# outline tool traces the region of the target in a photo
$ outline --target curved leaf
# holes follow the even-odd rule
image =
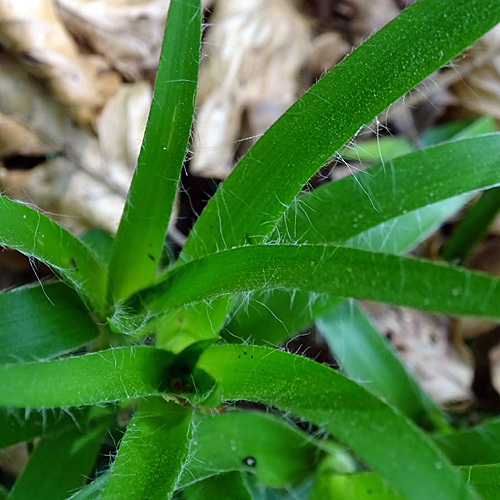
[[[197,258],[225,248],[242,245],[248,242],[260,242],[269,233],[276,221],[313,174],[334,155],[336,151],[360,129],[393,102],[464,49],[500,21],[500,5],[497,0],[420,0],[408,8],[335,67],[298,100],[269,130],[244,157],[208,204],[189,236],[181,256],[185,260]]]
[[[431,498],[461,500],[477,498],[434,444],[405,417],[361,387],[333,370],[311,360],[287,353],[262,347],[230,345],[209,348],[200,359],[199,367],[207,372],[219,382],[223,400],[236,400],[240,399],[268,404],[305,419],[333,434],[357,453],[362,460],[376,471],[408,500],[427,500]]]
[[[277,418],[262,412],[231,411],[224,414],[208,417],[197,415],[194,421],[195,428],[191,450],[192,458],[185,468],[179,487],[183,487],[211,476],[230,471],[250,472],[255,474],[259,484],[272,487],[285,486],[299,482],[312,473],[323,453],[318,442],[311,440],[308,436]],[[348,471],[347,458],[341,457],[342,453],[338,450],[337,455],[340,470]]]
[[[137,325],[155,317],[170,309],[194,302],[211,300],[222,295],[239,292],[277,288],[297,289],[347,297],[372,300],[456,315],[484,316],[494,318],[500,318],[500,280],[485,275],[429,261],[361,251],[356,249],[318,245],[286,246],[263,245],[239,248],[222,252],[188,263],[173,270],[166,280],[133,296],[123,309],[116,311],[112,321],[118,329],[125,332],[135,330]],[[130,315],[132,311],[143,313],[136,316]]]
[[[319,188],[298,198],[280,220],[273,238],[287,242],[344,244],[351,238],[390,220],[434,203],[463,194],[492,187],[500,183],[500,174],[498,168],[498,159],[500,148],[500,132],[442,144],[393,159],[381,165],[375,166]]]
[[[0,406],[23,408],[52,408],[91,405],[159,394],[159,388],[164,379],[164,374],[174,357],[171,353],[157,349],[145,347],[129,347],[106,350],[82,356],[37,363],[0,365]]]
[[[26,206],[12,201],[0,195],[0,245],[10,247],[27,255],[35,257],[49,266],[60,275],[78,292],[84,297],[96,312],[104,314],[106,304],[104,290],[105,284],[105,274],[101,265],[88,248],[84,244],[53,221],[40,213]]]
[[[116,300],[123,298],[152,282],[158,265],[181,170],[186,152],[194,110],[194,99],[197,88],[198,66],[201,35],[201,6],[199,0],[171,0],[169,9],[152,103],[141,150],[123,214],[113,247],[109,266],[110,272],[110,292]]]
[[[56,282],[35,286],[18,288],[8,292],[0,293],[0,316],[3,320],[0,332],[0,363],[42,360],[70,352],[90,342],[98,336],[97,326],[92,320],[87,310],[76,293],[63,283]]]

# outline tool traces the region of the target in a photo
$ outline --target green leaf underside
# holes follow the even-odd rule
[[[271,239],[275,238],[285,242],[332,243],[343,244],[352,238],[383,223],[439,201],[478,190],[492,187],[500,183],[500,174],[498,168],[498,156],[500,149],[500,132],[447,143],[399,157],[383,164],[375,166],[319,188],[298,198],[284,215]]]
[[[376,474],[368,472],[348,475],[340,475],[327,472],[319,475],[312,491],[310,500],[322,500],[326,499],[345,500],[404,500],[404,497],[393,492]],[[498,500],[500,493],[500,483],[499,479],[500,465],[487,466],[479,465],[470,467],[461,467],[460,471],[464,480],[471,484],[481,496],[481,500]],[[452,500],[452,496],[444,497]]]
[[[423,79],[459,53],[500,21],[500,4],[495,0],[458,0],[451,3],[445,0],[420,0],[407,9],[339,64],[308,91],[281,117],[244,157],[208,204],[189,236],[181,257],[186,260],[209,254],[220,249],[241,245],[248,241],[259,242],[267,235],[276,221],[313,174],[348,140],[364,125]]]
[[[172,354],[158,349],[142,347],[112,349],[77,357],[38,363],[0,365],[0,406],[23,408],[52,408],[91,405],[159,394],[159,387],[163,380],[165,371],[174,358]]]
[[[126,491],[126,497],[132,499],[164,500],[170,498],[175,489],[189,451],[189,440],[191,436],[191,425],[192,409],[171,402],[167,402],[161,398],[151,398],[141,402],[129,425],[121,442],[117,457],[101,498],[103,500],[121,499]]]
[[[91,252],[83,243],[50,219],[26,206],[12,201],[0,195],[0,245],[12,248],[25,254],[36,258],[49,266],[60,275],[87,300],[88,304],[98,313],[105,313],[105,298],[104,294],[105,278],[103,269]]]
[[[489,276],[424,260],[367,252],[355,249],[318,245],[286,246],[263,245],[239,248],[222,252],[188,263],[173,270],[168,279],[135,295],[123,310],[119,310],[112,319],[115,325],[124,331],[137,329],[136,316],[129,316],[131,310],[143,311],[144,317],[138,316],[139,321],[145,321],[171,308],[198,301],[208,301],[224,294],[276,288],[299,289],[310,292],[327,293],[338,296],[372,300],[456,315],[484,316],[494,318],[500,317],[500,289],[498,280]],[[430,283],[428,276],[434,277]]]
[[[255,474],[259,484],[272,487],[286,486],[301,481],[314,471],[322,454],[317,442],[278,418],[261,412],[250,412],[232,411],[227,413],[210,417],[196,415],[192,446],[190,452],[192,457],[185,469],[179,486],[182,487],[214,475],[229,471],[250,472]]]
[[[354,303],[345,301],[339,306],[317,320],[316,325],[346,374],[368,390],[396,407],[410,418],[422,425],[430,423],[426,421],[430,415],[437,415],[441,412],[409,374],[389,345],[375,329],[364,314]]]
[[[74,425],[58,436],[45,438],[37,445],[21,475],[15,484],[9,496],[9,500],[24,500],[28,499],[47,500],[66,500],[74,490],[83,486],[94,463],[99,450],[102,438],[107,429],[107,425],[100,425],[85,435]]]
[[[461,500],[477,498],[468,488],[435,445],[404,416],[375,397],[358,385],[327,367],[310,360],[287,353],[258,346],[232,346],[213,347],[207,350],[200,359],[199,367],[207,372],[219,382],[224,400],[249,400],[271,405],[281,410],[306,419],[331,433],[355,451],[363,461],[374,469],[392,486],[403,494],[407,500],[426,500],[434,498]]]
[[[195,0],[172,0],[170,5],[152,103],[142,147],[124,211],[112,251],[109,278],[110,293],[117,299],[123,298],[151,283],[157,269],[181,170],[188,143],[194,108],[194,99],[197,87],[198,67],[201,33],[201,11],[200,2]]]
[[[3,321],[0,333],[0,363],[6,363],[42,360],[70,352],[88,343],[98,336],[98,329],[77,294],[64,283],[57,282],[35,286],[20,288],[7,292],[0,293],[0,316]]]
[[[188,487],[183,493],[184,500],[205,500],[209,499],[226,500],[253,500],[240,473],[234,472],[229,473],[223,474],[205,480]]]

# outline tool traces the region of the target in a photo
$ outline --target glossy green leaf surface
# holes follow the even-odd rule
[[[224,400],[236,400],[241,399],[269,404],[294,415],[299,416],[326,430],[350,447],[362,460],[376,471],[408,500],[426,500],[433,498],[456,500],[478,498],[466,485],[435,445],[404,416],[358,385],[331,369],[314,361],[287,353],[258,346],[240,346],[232,345],[213,347],[207,350],[201,358],[199,365],[219,382]],[[388,458],[389,449],[394,459]]]
[[[231,472],[209,478],[203,481],[194,484],[183,491],[183,500],[205,500],[209,499],[226,500],[253,500],[240,473],[235,472]]]
[[[427,261],[340,247],[318,245],[286,246],[261,245],[224,251],[186,264],[175,269],[166,280],[135,295],[125,306],[125,310],[117,313],[112,320],[117,327],[123,331],[136,328],[135,321],[142,322],[171,308],[198,301],[210,300],[225,294],[276,288],[299,289],[306,291],[384,302],[427,310],[458,315],[484,316],[494,318],[500,317],[500,281],[486,275]],[[131,309],[141,313],[138,317],[129,317]],[[433,282],[429,282],[428,276],[433,276]]]
[[[3,321],[0,331],[0,363],[8,363],[28,361],[39,361],[70,352],[92,341],[99,333],[97,327],[77,294],[64,283],[57,282],[35,286],[19,288],[6,292],[0,293],[0,316]]]
[[[43,408],[69,407],[90,405],[158,394],[160,385],[164,378],[164,372],[173,360],[173,355],[165,351],[146,347],[129,347],[112,349],[82,356],[39,363],[12,364],[0,365],[0,406]]]
[[[105,297],[104,293],[105,277],[103,268],[91,252],[88,247],[53,221],[25,205],[14,202],[0,195],[0,245],[9,247],[36,258],[49,266],[61,276],[86,299],[88,303],[97,313],[103,313],[105,309]]]
[[[439,418],[440,411],[407,371],[394,352],[355,303],[351,301],[345,301],[327,314],[316,320],[317,327],[338,361],[342,370],[353,380],[399,409],[403,413],[422,426],[429,426],[433,417]]]
[[[151,108],[140,154],[124,211],[112,251],[110,266],[110,293],[116,299],[121,299],[150,284],[154,277],[159,261],[181,170],[188,143],[194,108],[194,99],[197,88],[198,66],[201,35],[201,6],[199,0],[171,0]]]
[[[171,497],[176,487],[189,451],[189,440],[191,436],[191,422],[192,412],[190,408],[166,401],[162,398],[150,398],[141,402],[131,421],[121,442],[117,457],[101,497],[102,500],[113,500],[123,498],[124,494],[131,499],[166,500]]]
[[[106,431],[108,425],[101,425],[82,435],[82,431],[74,425],[57,437],[50,437],[42,439],[32,454],[28,463],[9,495],[9,500],[24,500],[28,499],[47,500],[66,500],[73,491],[83,485],[96,459],[103,435]]]
[[[192,259],[222,249],[262,240],[272,229],[274,224],[313,174],[348,140],[364,125],[423,79],[460,52],[500,21],[500,6],[496,0],[457,0],[451,3],[446,0],[421,0],[415,3],[346,58],[302,96],[269,130],[244,157],[208,204],[192,231],[183,250],[182,259]]]

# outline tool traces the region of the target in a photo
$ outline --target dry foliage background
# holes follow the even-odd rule
[[[141,142],[149,106],[169,0],[0,0],[0,190],[7,196],[36,206],[77,234],[98,226],[112,233],[116,230]],[[283,111],[316,80],[411,2],[402,0],[246,0],[205,0],[205,29],[196,120],[183,182],[187,195],[180,196],[177,213],[182,218],[172,221],[170,230],[174,239],[181,245],[193,208],[198,211],[216,179],[225,178],[239,158]],[[391,134],[408,136],[418,146],[420,132],[440,122],[487,113],[500,120],[500,29],[495,29],[476,44],[468,53],[431,77],[401,103],[395,105],[379,119]],[[367,305],[382,332],[389,336],[413,372],[435,398],[442,402],[469,397],[470,369],[447,343],[447,319],[390,307]],[[0,252],[0,285],[9,286],[27,279],[28,263],[12,252]],[[313,186],[347,174],[346,166],[338,165],[323,172],[312,181]],[[498,245],[485,258],[498,254]],[[370,136],[367,130],[358,140]]]

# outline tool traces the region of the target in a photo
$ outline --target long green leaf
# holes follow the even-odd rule
[[[425,238],[465,203],[473,190],[491,187],[500,180],[495,162],[500,143],[500,136],[496,134],[463,142],[453,142],[405,157],[396,159],[384,167],[377,166],[303,195],[293,203],[280,221],[271,239],[282,241],[294,240],[315,243],[335,242],[364,250],[398,254],[409,250]],[[264,292],[253,294],[246,305],[234,311],[225,327],[226,339],[239,338],[278,343],[311,324],[315,318],[339,302],[331,297],[318,297],[299,290],[292,295],[284,291]],[[460,134],[463,139],[476,132],[485,133],[495,130],[490,120],[480,119],[464,129],[460,123]],[[467,159],[471,151],[485,162],[479,165]],[[371,199],[388,201],[375,212]],[[366,183],[371,194],[360,188]],[[465,175],[455,176],[457,170]],[[387,195],[389,184],[391,195]],[[392,183],[393,178],[399,181]]]
[[[362,460],[376,471],[408,500],[427,500],[431,498],[446,500],[462,500],[476,498],[435,445],[404,416],[381,401],[360,386],[327,367],[311,360],[280,351],[256,346],[232,346],[210,347],[200,358],[199,367],[207,372],[219,382],[223,399],[228,400],[242,399],[271,405],[305,419],[333,434],[357,453]]]
[[[191,425],[192,410],[188,407],[165,401],[161,398],[151,398],[141,402],[139,408],[134,415],[121,442],[117,457],[101,497],[102,500],[110,500],[126,498],[135,499],[162,500],[170,499],[176,487],[189,451],[189,440],[192,432]]]
[[[93,322],[87,310],[76,293],[65,284],[58,282],[36,286],[20,288],[7,292],[0,293],[0,316],[3,320],[0,332],[0,363],[42,360],[70,352],[90,342],[97,337],[98,333],[97,325]]]
[[[434,439],[436,443],[455,465],[495,464],[500,462],[500,419],[496,418],[469,429],[458,431],[454,433],[443,435],[437,435]]]
[[[166,351],[145,347],[130,347],[113,349],[77,357],[38,363],[0,365],[0,406],[23,408],[52,408],[91,405],[128,399],[142,396],[157,395],[166,370],[175,357]]]
[[[385,222],[436,202],[480,189],[484,189],[500,184],[500,175],[498,167],[500,144],[500,132],[447,143],[396,158],[382,165],[378,165],[320,188],[297,199],[286,213],[271,237],[283,241],[343,244],[353,237]],[[471,154],[475,160],[471,162]]]
[[[360,385],[392,404],[421,426],[428,426],[433,424],[432,420],[441,416],[438,408],[424,392],[405,368],[402,363],[363,313],[354,303],[346,301],[317,320],[316,324],[342,368],[351,379],[359,381]]]
[[[117,310],[112,320],[116,327],[123,331],[135,331],[137,325],[172,308],[198,301],[206,301],[230,293],[278,288],[285,288],[372,300],[456,315],[484,316],[494,318],[500,317],[500,281],[485,275],[424,260],[367,252],[355,249],[319,245],[287,246],[264,245],[239,248],[221,252],[186,264],[175,269],[168,278],[155,286],[138,293],[126,304],[124,309]],[[134,310],[138,315],[129,315]],[[434,277],[431,284],[429,276]]]
[[[421,0],[415,3],[346,58],[299,99],[270,129],[243,158],[206,207],[193,229],[183,250],[182,259],[192,259],[222,249],[262,240],[308,180],[347,141],[364,125],[423,79],[455,56],[500,21],[500,5],[497,0]]]
[[[201,34],[201,8],[199,0],[171,0],[170,5],[152,103],[142,147],[124,211],[112,251],[110,266],[110,292],[115,299],[123,298],[151,283],[157,268],[188,142],[194,109],[194,98],[197,87],[198,66]]]
[[[47,500],[65,500],[76,489],[83,485],[95,461],[104,434],[108,426],[101,424],[83,436],[81,430],[74,425],[61,435],[43,439],[37,446],[23,472],[15,484],[9,496],[9,500],[24,500],[28,499]]]
[[[15,249],[29,256],[34,257],[48,265],[60,275],[87,300],[88,304],[99,314],[105,314],[105,276],[102,266],[83,243],[47,217],[31,209],[27,206],[14,202],[0,195],[0,245]]]

